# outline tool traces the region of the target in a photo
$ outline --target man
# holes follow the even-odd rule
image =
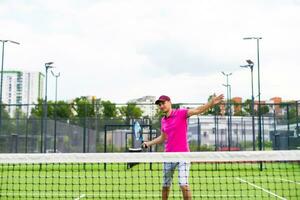
[[[219,103],[223,101],[224,95],[215,96],[206,104],[193,109],[172,109],[172,105],[171,100],[167,95],[163,95],[154,103],[159,106],[159,108],[165,115],[161,121],[161,135],[153,140],[142,143],[144,147],[148,147],[152,145],[159,144],[165,142],[165,152],[188,152],[190,151],[187,138],[187,118],[191,116],[201,114],[210,108]],[[188,179],[189,173],[190,163],[182,162],[176,163],[164,163],[163,172],[163,178],[162,199],[167,200],[169,193],[172,181],[174,171],[177,166],[178,170],[178,174],[179,182],[182,193],[184,200],[191,200],[192,198],[191,192],[188,183]]]

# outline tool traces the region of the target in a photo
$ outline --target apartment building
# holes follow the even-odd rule
[[[15,71],[4,71],[3,74],[2,100],[4,104],[8,104],[7,109],[10,115],[10,116],[14,116],[17,107],[21,108],[22,112],[26,112],[30,111],[33,105],[26,106],[23,104],[32,104],[37,103],[38,98],[42,98],[44,90],[44,75],[39,72]],[[23,106],[20,107],[21,103]]]

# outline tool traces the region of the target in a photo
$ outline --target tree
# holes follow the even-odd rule
[[[160,119],[165,115],[163,111],[158,108],[157,107],[155,115],[155,119]]]
[[[221,110],[220,105],[215,105],[215,106],[209,109],[205,112],[204,111],[203,115],[219,115],[221,114]],[[216,95],[214,94],[210,95],[208,98],[208,102],[212,100],[212,98]]]
[[[10,131],[15,134],[20,134],[25,133],[26,127],[26,121],[25,121],[27,117],[25,113],[23,112],[22,111],[20,107],[17,107],[14,113],[14,119],[10,120],[12,121],[11,123],[12,127],[11,125],[11,129]]]
[[[261,105],[261,115],[265,115],[265,114],[269,113],[269,107],[266,105]]]
[[[71,105],[66,102],[62,101],[58,101],[56,104],[52,101],[48,101],[47,104],[47,117],[49,117],[51,119],[57,118],[61,118],[68,119],[73,117],[72,109]],[[32,110],[31,109],[31,114],[36,117],[43,117],[44,107],[44,103],[42,99],[38,99],[38,102]]]
[[[0,126],[1,131],[1,135],[4,135],[10,133],[10,130],[13,125],[12,125],[9,114],[6,109],[6,105],[4,104],[2,104],[0,109],[2,109],[2,119],[0,119],[1,121],[1,128]]]
[[[289,119],[288,119],[290,124],[298,122],[297,121],[297,113],[298,115],[296,108],[291,108],[289,111]]]
[[[252,105],[252,100],[251,99],[247,99],[244,103],[243,110],[244,108],[244,111],[250,115],[252,115],[252,107],[251,109]]]
[[[74,118],[71,119],[71,122],[85,127],[86,125],[87,119],[90,118],[95,117],[95,99],[91,99],[93,100],[91,101],[86,97],[82,96],[75,99],[72,104],[72,107],[75,112],[75,114]],[[92,124],[91,126],[93,126]]]
[[[117,115],[117,111],[116,104],[111,102],[108,100],[106,101],[101,101],[101,104],[103,108],[103,117],[106,118],[115,118]]]
[[[43,99],[38,99],[38,103],[34,105],[36,106],[31,110],[31,114],[37,117],[43,117],[44,115],[44,110],[45,106],[44,101]],[[47,101],[47,117],[51,118],[52,117],[53,117],[54,110],[53,105],[54,104],[53,101]]]
[[[249,115],[252,115],[252,110],[251,105],[252,107],[252,101],[251,99],[247,99],[244,103],[244,106],[243,107],[245,112],[249,113]],[[265,114],[269,113],[269,106],[267,105],[262,104],[260,105],[261,111],[261,115],[265,115]],[[258,110],[255,110],[254,111],[254,115],[257,116],[258,116]],[[258,109],[258,105],[257,104],[257,109]]]
[[[240,103],[238,103],[234,101],[232,101],[234,106],[234,111],[235,109],[234,114],[234,116],[246,116],[246,112],[243,111],[242,106],[244,106]]]
[[[22,113],[22,109],[18,107],[17,107],[14,113],[14,117],[16,118],[20,118],[18,119],[22,118],[26,118],[26,115],[23,111]]]
[[[284,116],[286,121],[290,124],[298,122],[297,121],[297,114],[298,114],[295,106],[297,105],[290,103],[285,103],[280,105],[280,107],[283,109],[285,109],[285,116]]]
[[[54,111],[53,115],[54,114],[53,118],[55,117],[61,119],[68,119],[73,117],[72,108],[73,107],[69,104],[63,101],[58,101],[54,106]]]
[[[121,116],[125,117],[127,122],[128,123],[130,119],[137,119],[141,117],[143,112],[142,111],[139,107],[137,107],[135,103],[128,103],[127,106],[123,106],[119,108],[119,109]]]
[[[176,103],[178,104],[172,104],[172,108],[175,109],[179,109],[181,105],[182,104]]]
[[[42,117],[43,115],[43,99],[38,99],[38,103],[34,105],[36,106],[33,108],[32,107],[31,113],[32,115],[38,117]]]
[[[73,108],[76,113],[76,117],[82,118],[87,117],[93,117],[95,116],[95,112],[94,103],[96,102],[92,101],[92,102],[87,99],[88,98],[83,96],[76,98],[73,102]]]

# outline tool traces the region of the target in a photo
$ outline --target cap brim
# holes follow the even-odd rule
[[[161,102],[165,102],[162,100],[156,100],[155,103],[157,105]]]

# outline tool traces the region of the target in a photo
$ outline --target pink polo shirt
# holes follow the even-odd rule
[[[187,115],[188,110],[186,109],[173,109],[169,117],[163,117],[161,121],[161,131],[165,133],[167,136],[167,138],[165,142],[165,152],[188,152],[190,151],[187,138],[188,137],[187,132],[187,121],[188,113]]]

